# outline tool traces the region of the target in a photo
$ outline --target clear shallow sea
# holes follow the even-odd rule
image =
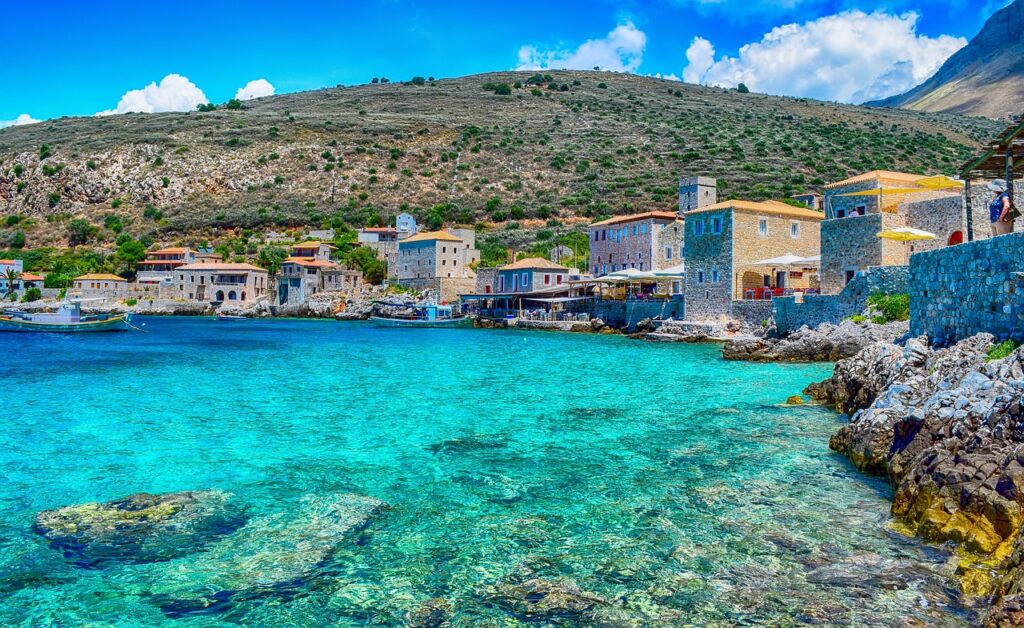
[[[45,337],[0,333],[6,402],[0,443],[0,624],[251,625],[395,624],[426,599],[447,599],[457,625],[507,625],[526,620],[574,621],[577,615],[526,616],[505,583],[534,579],[573,583],[608,604],[596,604],[587,620],[735,624],[828,622],[889,625],[914,618],[927,624],[954,625],[971,621],[948,585],[947,555],[889,530],[889,487],[882,481],[861,476],[826,446],[841,419],[825,409],[779,407],[785,398],[829,374],[829,366],[724,363],[714,345],[659,345],[603,336],[484,330],[378,330],[360,323],[279,320],[229,323],[187,318],[148,318],[143,333]],[[30,530],[39,510],[145,492],[224,490],[250,517],[247,527],[175,560],[87,569],[74,566]],[[335,536],[319,505],[351,493],[379,498],[392,506],[356,532]],[[167,604],[180,598],[214,600],[209,607]]]

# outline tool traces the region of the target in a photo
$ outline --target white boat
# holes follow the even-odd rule
[[[379,305],[402,308],[414,311],[409,315],[372,316],[368,319],[373,324],[380,327],[435,328],[449,328],[471,326],[471,319],[467,316],[455,313],[451,306],[431,304],[418,305],[399,303],[379,303]]]
[[[110,331],[125,331],[138,329],[131,324],[132,313],[113,315],[99,315],[83,316],[81,312],[80,301],[67,301],[62,303],[55,313],[28,313],[17,310],[9,309],[0,314],[0,332],[29,332],[74,333]]]

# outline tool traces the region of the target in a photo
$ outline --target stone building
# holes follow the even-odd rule
[[[594,276],[598,276],[630,268],[641,270],[657,270],[677,264],[682,255],[683,237],[682,221],[675,212],[653,211],[644,213],[614,217],[589,225],[590,253],[590,270]]]
[[[693,210],[712,205],[717,204],[717,182],[715,178],[700,176],[680,178],[679,185],[679,205],[678,210],[680,215]]]
[[[496,293],[526,293],[541,292],[565,285],[568,281],[570,270],[565,266],[540,258],[526,258],[498,268],[496,280]]]
[[[138,263],[138,271],[136,277],[136,281],[141,284],[158,284],[162,282],[172,282],[174,270],[183,265],[197,263],[197,252],[187,247],[169,247],[146,253],[146,259]]]
[[[823,206],[823,195],[816,193],[804,193],[793,195],[790,198],[795,201],[803,203],[808,206],[808,208],[815,210],[822,210]]]
[[[129,291],[129,284],[127,280],[116,275],[103,273],[91,273],[76,277],[72,283],[72,290],[81,297],[91,298],[126,297]]]
[[[174,271],[174,293],[177,298],[209,303],[217,303],[229,301],[254,301],[269,293],[269,279],[267,270],[246,263],[213,263],[209,264],[189,264],[177,267]]]
[[[965,238],[966,225],[962,189],[937,190],[920,184],[927,178],[915,174],[884,171],[873,171],[825,186],[826,219],[821,228],[821,276],[822,292],[835,295],[860,272],[874,266],[905,266],[911,254],[961,243]],[[878,238],[879,231],[911,226],[937,235],[934,240],[923,240],[907,243]],[[976,226],[974,238],[989,237],[987,228],[981,234]],[[878,190],[880,194],[850,195]]]
[[[772,268],[756,265],[756,262],[792,254],[802,258],[810,258],[819,255],[819,226],[823,218],[823,213],[774,201],[758,202],[731,200],[688,212],[685,225],[685,283],[684,294],[686,319],[693,321],[715,321],[733,317],[734,301],[741,301],[752,291],[766,287],[805,289],[815,287],[816,281],[809,262],[808,268]]]
[[[282,262],[280,270],[276,278],[276,305],[297,305],[305,303],[313,294],[324,292],[344,292],[349,295],[360,293],[364,286],[362,273],[357,270],[351,270],[329,260],[291,257]]]
[[[473,292],[476,286],[476,275],[471,267],[480,261],[480,252],[475,247],[475,232],[470,229],[454,229],[420,233],[399,241],[395,274],[400,285],[421,290],[434,290],[442,301],[453,301],[461,294]]]

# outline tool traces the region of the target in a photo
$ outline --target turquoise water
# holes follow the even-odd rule
[[[488,330],[378,330],[360,323],[279,320],[230,323],[185,318],[149,318],[144,333],[67,336],[0,335],[7,403],[0,451],[0,624],[256,625],[397,624],[426,600],[442,598],[456,625],[508,625],[523,621],[620,621],[737,624],[822,622],[889,624],[911,617],[936,626],[970,621],[948,584],[947,555],[890,531],[888,485],[860,475],[826,446],[840,419],[825,409],[780,407],[779,403],[830,372],[826,365],[760,365],[722,362],[716,345],[655,345],[616,337]],[[39,510],[148,492],[219,490],[246,513],[247,525],[187,554],[163,562],[113,563],[91,569],[75,566],[30,529]],[[584,610],[533,611],[514,585],[531,580],[575,584],[593,600]],[[337,525],[334,507],[352,494],[377,498],[390,505],[357,529]]]

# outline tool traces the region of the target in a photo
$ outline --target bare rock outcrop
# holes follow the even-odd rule
[[[805,326],[781,339],[765,337],[743,338],[729,341],[723,348],[723,359],[765,362],[797,362],[836,361],[854,356],[867,346],[880,341],[892,342],[908,333],[907,322],[894,322],[880,325],[868,322],[855,322],[847,320],[837,325],[825,323],[815,329]]]
[[[1020,533],[1024,514],[1024,347],[1001,359],[989,360],[988,351],[995,341],[991,335],[980,334],[945,349],[930,349],[923,338],[909,340],[903,347],[883,342],[871,345],[856,356],[837,362],[832,379],[804,391],[850,414],[852,419],[831,438],[829,447],[849,457],[856,467],[868,473],[889,477],[895,489],[891,513],[911,531],[930,542],[954,542],[964,557],[957,571],[965,594],[979,596],[995,595],[991,622],[1011,622],[1024,616],[1024,542]]]

